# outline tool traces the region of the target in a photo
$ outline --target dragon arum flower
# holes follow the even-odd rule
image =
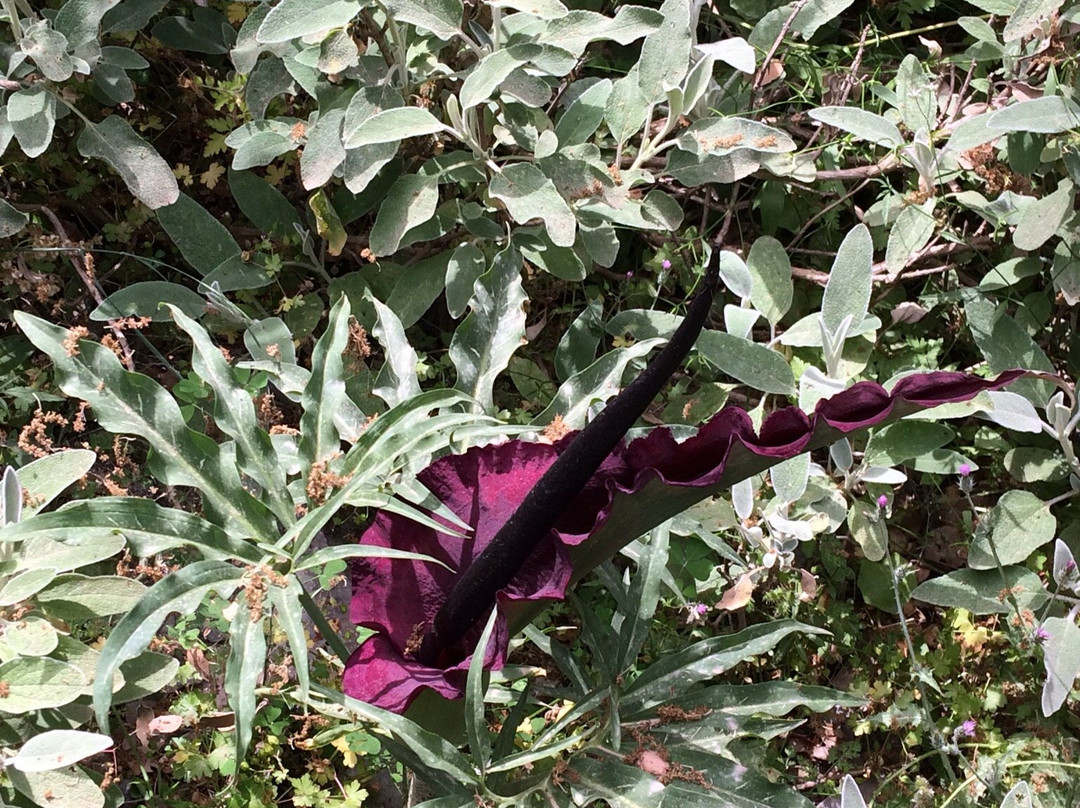
[[[811,416],[792,406],[772,413],[756,433],[748,413],[735,406],[723,408],[692,437],[679,443],[667,428],[656,428],[644,437],[616,446],[535,547],[526,561],[497,597],[497,620],[483,665],[495,671],[505,664],[512,625],[536,603],[563,599],[570,584],[629,541],[694,503],[784,460],[813,449],[826,447],[841,436],[945,403],[969,400],[981,391],[1003,387],[1024,373],[1012,370],[990,381],[961,373],[935,372],[904,377],[889,391],[874,382],[861,382],[819,403]],[[438,664],[425,664],[416,657],[422,640],[460,574],[480,554],[530,490],[573,439],[569,435],[553,445],[516,440],[480,447],[434,461],[418,479],[474,532],[462,538],[449,526],[446,534],[396,514],[381,512],[363,535],[362,543],[425,554],[447,565],[378,558],[356,559],[352,567],[353,597],[349,617],[358,625],[376,632],[347,661],[342,689],[350,696],[402,713],[424,687],[450,699],[462,696],[472,651],[483,628],[478,622],[438,658]]]

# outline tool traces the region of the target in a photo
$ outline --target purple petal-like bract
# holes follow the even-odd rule
[[[497,671],[505,662],[509,633],[505,611],[512,602],[563,599],[573,574],[569,549],[585,541],[607,521],[616,495],[633,495],[654,478],[672,486],[706,489],[736,481],[725,475],[729,455],[738,444],[753,455],[778,462],[802,453],[827,428],[847,434],[921,409],[972,398],[981,391],[1003,387],[1024,373],[1011,371],[989,381],[962,373],[935,372],[904,377],[890,392],[874,382],[861,382],[819,403],[812,417],[791,406],[771,413],[756,434],[746,411],[733,406],[722,409],[692,437],[680,443],[663,427],[614,450],[508,586],[499,594],[499,614],[484,666]],[[353,562],[353,597],[349,617],[358,625],[377,631],[346,663],[343,688],[349,696],[401,713],[424,687],[451,699],[462,696],[471,650],[481,633],[478,625],[457,650],[462,661],[446,670],[423,665],[411,655],[455,581],[456,573],[431,563],[373,558]],[[419,475],[419,481],[475,531],[465,539],[438,532],[399,515],[381,512],[361,538],[362,543],[422,553],[441,560],[454,570],[463,570],[479,554],[572,437],[553,445],[517,441],[480,447],[435,461]]]

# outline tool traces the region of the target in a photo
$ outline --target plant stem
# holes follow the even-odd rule
[[[350,653],[341,637],[331,625],[322,611],[305,588],[301,585],[301,593],[298,598],[302,606],[311,618],[317,629],[327,644],[343,663],[349,659]]]

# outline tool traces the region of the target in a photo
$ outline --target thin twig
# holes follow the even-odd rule
[[[64,247],[72,248],[69,257],[80,279],[99,306],[104,302],[105,297],[95,282],[92,273],[87,266],[83,254],[89,252],[81,249],[69,237],[66,230],[57,215],[48,207],[44,205],[15,205],[21,209],[31,209],[39,211],[47,217],[52,224]],[[122,360],[126,368],[131,372],[135,369],[133,352],[122,330],[111,323],[109,327],[121,348],[123,355]]]
[[[764,81],[764,77],[774,56],[793,23],[795,18],[807,4],[809,0],[797,0],[791,13],[782,26],[778,34],[756,73],[751,88],[754,98],[753,106],[757,107],[760,103],[760,90]]]
[[[853,189],[822,209],[816,214],[806,221],[789,243],[793,245],[798,243],[809,229],[820,219],[828,213],[834,208],[842,204],[852,197],[869,184],[870,179],[865,179]]]

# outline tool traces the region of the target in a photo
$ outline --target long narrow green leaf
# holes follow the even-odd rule
[[[301,557],[317,533],[344,504],[354,500],[365,487],[370,487],[375,495],[376,486],[394,469],[384,461],[412,448],[425,436],[447,428],[442,419],[428,417],[432,409],[470,401],[467,397],[455,391],[438,390],[424,393],[384,414],[368,427],[342,460],[340,473],[350,478],[347,484],[333,493],[324,504],[311,511],[279,540],[278,546],[292,546],[294,559]],[[463,414],[454,418],[468,419]]]
[[[269,434],[259,425],[251,396],[237,381],[232,369],[219,349],[214,345],[205,329],[175,306],[169,308],[177,323],[193,340],[192,366],[199,377],[214,390],[214,416],[216,425],[235,441],[237,461],[241,469],[262,487],[277,518],[285,525],[295,522],[295,512],[291,497],[288,493],[284,467],[277,459]]]
[[[190,486],[199,490],[204,502],[225,529],[234,535],[266,537],[278,533],[267,508],[243,489],[237,469],[214,441],[186,426],[178,405],[171,395],[154,380],[144,375],[126,371],[112,351],[99,344],[83,340],[74,348],[66,344],[72,335],[69,331],[22,312],[16,312],[15,319],[31,342],[50,357],[55,365],[60,386],[67,395],[88,401],[97,420],[109,432],[135,434],[147,440],[156,453],[155,472],[166,484]]]
[[[626,688],[621,706],[627,716],[670,699],[672,693],[684,692],[690,687],[723,673],[746,659],[769,651],[781,640],[792,633],[827,634],[827,631],[790,620],[784,620],[750,627],[734,634],[712,638],[698,642],[676,653],[662,658],[655,662]]]
[[[304,411],[300,424],[301,436],[298,449],[305,469],[316,463],[329,460],[340,448],[339,433],[334,423],[334,415],[346,397],[344,378],[344,363],[342,355],[347,343],[350,308],[347,296],[343,295],[330,311],[328,327],[316,343],[312,355],[312,374],[300,400]]]
[[[359,544],[357,545],[342,545],[326,547],[308,555],[302,562],[295,567],[295,571],[301,571],[320,567],[333,560],[342,560],[359,557],[372,558],[386,558],[400,560],[411,560],[432,563],[449,569],[445,563],[426,555],[400,550],[390,547],[383,547]]]
[[[99,726],[103,728],[108,726],[108,711],[111,704],[113,675],[120,664],[142,651],[156,633],[167,616],[172,612],[192,613],[208,592],[215,591],[227,596],[241,584],[243,569],[215,559],[192,563],[170,574],[155,583],[111,631],[101,653],[94,679],[93,700]]]
[[[357,700],[314,683],[310,690],[326,703],[319,706],[324,710],[329,707],[336,707],[342,717],[362,720],[374,724],[404,746],[410,749],[414,758],[422,762],[424,767],[446,775],[461,784],[478,784],[478,778],[468,759],[449,742],[440,736],[426,730],[405,717]]]
[[[455,332],[448,352],[457,370],[458,378],[455,386],[471,395],[483,412],[494,413],[493,388],[496,377],[504,370],[523,339],[526,319],[523,305],[528,299],[521,282],[521,255],[512,247],[499,253],[494,259],[490,270],[476,281],[470,305],[471,311]]]
[[[659,598],[660,585],[667,566],[670,531],[670,520],[652,530],[650,538],[638,563],[638,568],[629,590],[628,600],[635,612],[625,616],[620,632],[616,664],[617,670],[625,670],[633,664],[650,630]]]
[[[264,623],[266,616],[261,614],[262,607],[258,604],[247,603],[246,598],[234,616],[230,628],[230,649],[226,664],[224,684],[230,706],[235,714],[236,740],[236,757],[238,762],[244,759],[247,749],[250,744],[257,705],[256,690],[258,679],[266,664],[267,643]]]
[[[0,541],[17,541],[41,537],[57,540],[76,538],[85,543],[91,535],[105,536],[120,533],[127,539],[137,556],[147,557],[172,548],[186,545],[196,547],[206,557],[224,560],[235,558],[258,564],[264,556],[254,545],[231,536],[220,528],[196,515],[176,509],[166,508],[148,500],[131,497],[102,497],[70,503],[54,512],[40,514],[0,530]]]
[[[466,729],[469,740],[472,757],[478,766],[482,777],[491,756],[492,740],[485,721],[485,703],[486,681],[484,665],[486,654],[496,622],[498,611],[493,608],[478,642],[473,652],[467,676],[465,696],[466,702],[465,715]]]
[[[286,575],[287,587],[271,586],[268,591],[268,596],[273,606],[276,617],[286,636],[293,657],[299,688],[299,698],[302,702],[307,700],[310,684],[308,660],[307,634],[303,626],[302,609],[299,597],[303,587],[295,575]]]

